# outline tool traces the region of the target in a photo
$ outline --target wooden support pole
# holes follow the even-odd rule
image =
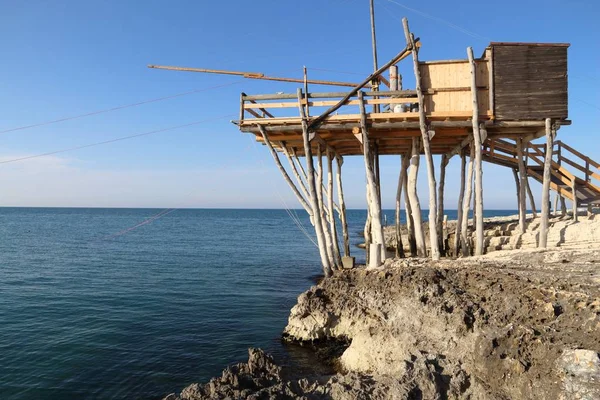
[[[437,191],[433,158],[431,150],[429,132],[426,119],[424,98],[421,87],[421,77],[418,58],[418,52],[413,35],[410,33],[407,18],[402,19],[407,45],[412,49],[413,66],[416,83],[416,89],[419,107],[419,122],[427,167],[429,190],[429,228],[431,252],[431,256],[433,260],[439,260],[440,254],[438,245],[437,222],[437,201],[436,197]]]
[[[441,155],[440,170],[440,177],[438,193],[437,210],[437,221],[436,226],[438,237],[438,245],[441,256],[446,256],[446,251],[444,235],[444,194],[445,182],[446,168],[448,164],[449,160],[446,154]]]
[[[467,236],[468,230],[468,226],[469,212],[471,208],[473,185],[473,171],[475,151],[473,144],[471,142],[466,185],[465,194],[463,201],[463,210],[461,228],[461,243],[462,253],[464,257],[469,256],[471,252],[471,247]]]
[[[381,224],[381,204],[379,200],[374,171],[368,133],[364,100],[364,96],[363,92],[359,92],[359,104],[361,116],[361,126],[363,142],[364,161],[366,170],[367,182],[369,189],[370,198],[368,200],[371,219],[371,227],[373,238],[373,244],[381,246],[380,253],[381,254],[380,261],[386,260],[386,253],[384,236],[383,232],[383,228]]]
[[[402,194],[403,184],[406,179],[406,172],[405,157],[401,157],[400,174],[399,173],[398,186],[396,195],[395,212],[395,222],[396,244],[396,257],[405,257],[401,232],[400,214],[401,210],[401,200]]]
[[[410,196],[408,192],[408,173],[410,166],[411,156],[409,151],[409,154],[401,155],[402,163],[403,168],[405,172],[405,176],[402,183],[404,194],[405,212],[408,244],[409,246],[411,256],[416,257],[417,255],[417,249],[415,235],[414,222],[413,218],[411,205],[410,200]]]
[[[514,180],[515,180],[516,190],[517,202],[517,206],[519,214],[519,222],[520,224],[521,204],[521,193],[520,189],[521,185],[518,168],[514,168],[512,169]],[[524,233],[524,231],[521,231],[521,228],[519,233]]]
[[[565,199],[563,196],[560,196],[560,201],[561,213],[561,217],[565,217],[566,215],[566,209],[567,211]]]
[[[374,71],[377,71],[378,67],[377,47],[376,38],[375,20],[374,9],[374,0],[370,0],[370,14],[371,28],[372,44]],[[373,92],[379,90],[379,79],[374,79],[371,84]],[[373,111],[377,113],[381,110],[378,104],[373,106]]]
[[[305,154],[306,162],[308,189],[309,187],[311,206],[315,229],[321,261],[325,276],[327,277],[331,276],[333,272],[332,267],[327,254],[325,239],[323,230],[322,221],[318,216],[319,208],[312,155],[312,150],[310,142],[310,135],[308,130],[308,126],[302,105],[301,106],[302,94],[302,90],[300,89],[297,91],[300,114],[302,118],[303,142]]]
[[[558,205],[559,197],[560,197],[559,193],[556,193],[554,197],[553,214],[557,214],[558,210]]]
[[[537,218],[537,211],[534,197],[532,191],[530,187],[529,178],[526,170],[526,186],[527,192],[529,199],[530,205],[531,211],[532,209],[533,218]]]
[[[526,230],[526,188],[527,182],[526,173],[523,154],[523,142],[522,138],[517,138],[516,143],[517,157],[519,174],[518,197],[519,223],[519,229],[521,234],[524,234]]]
[[[309,193],[304,181],[306,178],[305,174],[301,175],[297,168],[296,164],[292,158],[289,151],[282,141],[281,146],[286,157],[292,169],[293,173],[305,199],[309,199],[310,197]]]
[[[455,257],[458,257],[461,246],[461,231],[463,216],[463,203],[465,188],[466,161],[466,152],[464,148],[462,148],[460,154],[461,160],[460,185],[458,198],[457,215],[455,234],[455,238],[453,252]]]
[[[266,132],[259,126],[264,140],[278,168],[286,181],[296,196],[298,200],[303,207],[312,218],[314,212],[307,202],[289,176],[287,172],[281,163],[278,156],[271,143]]]
[[[553,147],[554,135],[554,129],[550,118],[545,119],[546,137],[546,149],[544,165],[543,178],[542,203],[539,242],[539,248],[547,248],[548,223],[550,210],[549,195],[551,175],[551,168]]]
[[[327,193],[328,203],[328,207],[330,211],[329,216],[329,221],[332,244],[332,247],[335,265],[340,269],[342,268],[342,263],[341,258],[336,224],[334,210],[334,202],[333,197],[334,193],[333,188],[333,156],[331,151],[327,150],[326,154],[327,154],[328,169],[327,180],[327,185],[328,189]]]
[[[578,203],[577,193],[576,180],[572,178],[571,184],[571,188],[573,197],[572,206],[573,221],[578,223],[578,213],[577,215]]]
[[[323,194],[323,175],[324,177],[322,146],[318,143],[317,148],[317,161],[318,165],[317,172],[317,180],[319,189],[317,190],[317,194],[319,209],[319,213],[318,215],[322,222],[326,246],[326,251],[332,268],[336,265],[335,262],[331,232],[327,223],[328,219],[326,212],[326,207]]]
[[[471,87],[473,106],[473,116],[472,121],[475,152],[475,163],[474,167],[475,171],[475,222],[476,234],[475,255],[482,255],[484,244],[483,219],[483,182],[482,159],[482,142],[480,134],[478,102],[477,97],[476,70],[476,65],[474,61],[473,50],[471,46],[467,50],[471,74]]]
[[[422,222],[421,209],[417,191],[417,179],[420,160],[420,147],[419,138],[416,137],[412,137],[412,148],[410,162],[410,166],[407,181],[407,191],[409,196],[411,213],[413,224],[417,256],[426,257],[427,255],[424,232],[423,233]]]
[[[349,236],[344,195],[342,183],[342,173],[343,157],[336,157],[337,172],[336,176],[337,186],[338,199],[340,210],[339,214],[342,227],[342,231],[344,244],[344,257],[350,257],[350,251]]]

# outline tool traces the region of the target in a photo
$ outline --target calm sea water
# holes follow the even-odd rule
[[[151,209],[84,209],[0,208],[0,399],[154,399],[219,374],[226,365],[247,359],[247,347],[259,346],[281,358],[289,356],[279,340],[289,312],[299,294],[312,285],[314,277],[321,272],[317,251],[284,210],[178,210],[132,230],[127,230],[159,212]],[[349,210],[349,223],[354,245],[360,241],[359,233],[364,223],[365,211]],[[310,232],[309,224],[304,212],[293,212]],[[515,211],[487,211],[487,215],[510,215]],[[393,221],[393,212],[387,211],[388,221]],[[360,250],[354,249],[356,256],[365,258]],[[456,215],[448,210],[451,219]]]

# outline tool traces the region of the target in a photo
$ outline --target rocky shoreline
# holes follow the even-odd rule
[[[588,399],[600,399],[600,243],[589,240],[585,249],[578,243],[549,250],[525,250],[497,251],[486,256],[436,262],[414,258],[390,260],[379,270],[359,268],[337,272],[300,295],[290,314],[283,336],[285,340],[303,343],[333,343],[338,350],[332,357],[339,367],[334,375],[298,377],[285,371],[260,349],[249,349],[249,361],[225,369],[221,377],[215,378],[205,385],[193,384],[180,393],[167,396],[165,400],[228,399]],[[595,233],[599,223],[593,220],[588,227]]]

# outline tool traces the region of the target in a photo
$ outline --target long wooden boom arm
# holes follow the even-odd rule
[[[153,65],[148,65],[148,68],[192,72],[207,73],[242,76],[245,78],[276,81],[296,83],[305,83],[304,79],[300,79],[281,77],[275,77],[267,76],[261,73],[220,70],[184,67]],[[357,83],[335,81],[315,80],[308,79],[307,83],[313,84],[349,87],[355,87]]]

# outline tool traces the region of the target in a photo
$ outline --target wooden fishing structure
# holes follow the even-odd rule
[[[229,73],[251,78],[303,83],[295,92],[251,95],[241,93],[239,119],[234,122],[242,132],[251,133],[268,148],[278,169],[308,215],[315,231],[321,260],[326,277],[346,263],[352,263],[342,181],[342,167],[345,156],[358,156],[364,158],[368,215],[364,230],[368,265],[377,267],[388,257],[381,219],[381,200],[379,158],[385,155],[400,156],[400,168],[396,202],[396,256],[404,257],[403,240],[408,240],[411,256],[438,258],[444,254],[480,255],[484,252],[484,225],[483,160],[512,169],[516,179],[521,231],[525,231],[526,199],[528,195],[535,210],[528,177],[542,182],[541,229],[538,246],[546,247],[550,209],[549,190],[556,191],[564,208],[564,198],[573,201],[574,207],[600,203],[600,185],[591,180],[600,180],[600,165],[555,138],[559,127],[569,125],[567,97],[567,44],[492,42],[478,59],[474,57],[472,48],[468,47],[465,59],[434,61],[419,60],[421,41],[410,32],[408,20],[402,19],[406,46],[384,65],[378,66],[373,14],[371,7],[374,72],[358,83],[309,80],[305,71],[303,79],[267,77],[262,74],[174,67],[150,66],[155,68],[214,73]],[[456,239],[452,250],[443,239],[445,169],[450,159],[460,156],[461,170]],[[429,246],[422,224],[422,208],[416,186],[422,156],[425,164],[429,187]],[[414,89],[404,89],[397,64],[406,59],[411,59],[416,84]],[[327,92],[309,91],[309,85],[352,87],[349,91]],[[408,236],[402,239],[400,225],[400,207],[404,195]],[[473,196],[475,240],[471,240],[468,224]],[[434,155],[441,155],[439,185],[436,179]],[[567,165],[584,174],[582,178],[567,170]],[[536,145],[532,141],[543,137],[546,143]],[[336,220],[340,221],[342,247]],[[568,152],[578,159],[566,157]]]

